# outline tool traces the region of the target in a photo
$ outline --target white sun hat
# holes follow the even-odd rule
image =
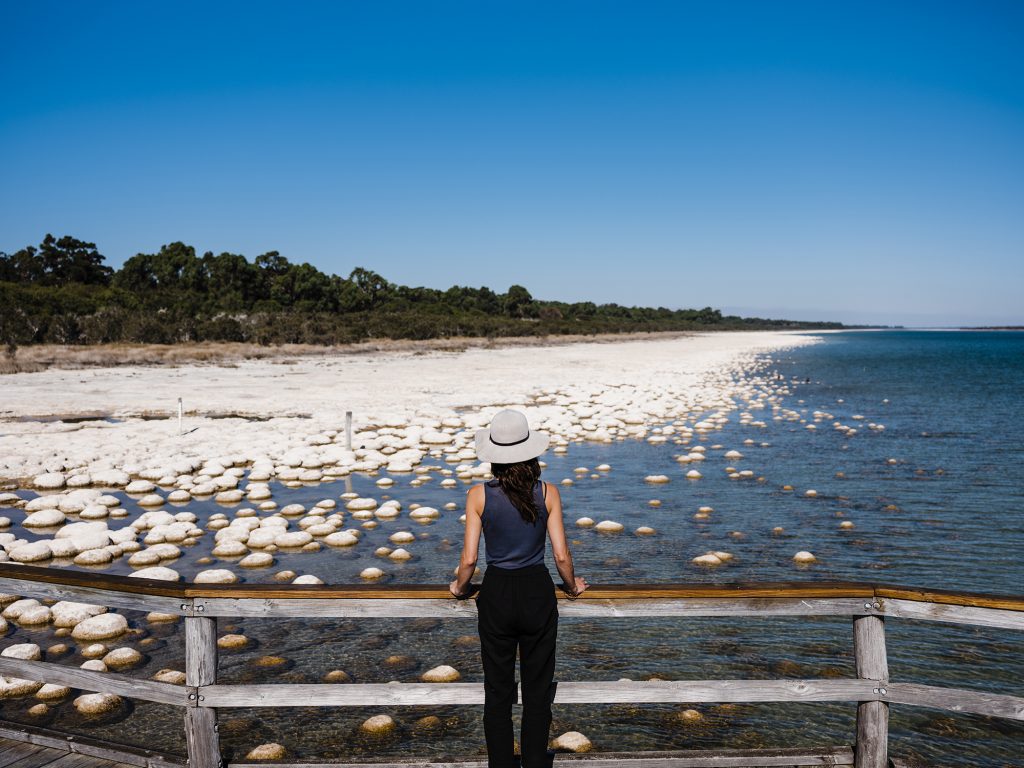
[[[502,464],[511,464],[535,458],[548,449],[549,435],[531,431],[525,414],[515,410],[507,409],[501,411],[494,416],[488,429],[478,430],[475,435],[475,449],[478,458],[483,461]]]

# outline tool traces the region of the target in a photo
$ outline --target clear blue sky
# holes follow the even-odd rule
[[[178,239],[205,250],[255,255],[270,250],[342,275],[361,265],[406,285],[524,285],[541,298],[672,306],[714,306],[750,314],[916,324],[1024,322],[1024,3],[1020,2],[563,2],[0,2],[0,251],[38,243],[48,231],[94,241],[112,264]]]

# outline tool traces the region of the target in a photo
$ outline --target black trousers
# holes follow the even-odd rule
[[[517,697],[515,674],[516,651],[519,650],[523,709],[520,742],[523,768],[540,768],[548,764],[547,753],[554,686],[555,647],[558,615],[553,582],[545,566],[541,564],[513,570],[488,566],[477,602],[485,692],[484,726],[489,768],[508,768],[515,765],[511,711]]]

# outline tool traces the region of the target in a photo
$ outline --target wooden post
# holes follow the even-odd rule
[[[888,760],[888,734],[889,704],[885,701],[867,701],[858,703],[856,725],[855,768],[886,768]],[[881,616],[868,615],[854,618],[854,646],[857,678],[879,681],[877,692],[883,694],[889,678],[884,630],[884,620]]]
[[[345,418],[346,448],[346,450],[351,451],[352,449],[352,437],[353,415],[351,411],[346,411]]]
[[[215,685],[217,663],[216,618],[188,616],[185,619],[186,685],[191,687]],[[221,760],[216,721],[216,708],[188,706],[185,710],[185,729],[189,768],[221,768]]]

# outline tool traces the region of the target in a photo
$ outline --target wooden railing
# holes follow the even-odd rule
[[[1024,630],[1024,599],[849,582],[800,583],[676,584],[594,586],[577,601],[560,600],[561,617],[703,617],[851,616],[857,677],[847,679],[558,682],[555,703],[857,702],[857,719],[854,764],[860,768],[881,768],[887,764],[889,704],[895,703],[1024,720],[1024,697],[895,681],[889,677],[883,620],[888,617]],[[170,613],[185,617],[186,686],[182,686],[42,662],[0,657],[0,674],[182,706],[190,768],[215,768],[221,764],[216,710],[224,707],[478,705],[483,703],[482,683],[326,684],[268,684],[226,685],[217,683],[217,617],[413,618],[418,617],[476,617],[474,600],[453,600],[443,586],[219,585],[183,584],[0,563],[0,591],[26,596],[88,602],[121,609]]]

